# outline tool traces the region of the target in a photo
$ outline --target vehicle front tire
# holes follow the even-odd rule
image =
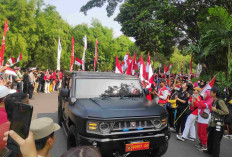
[[[168,139],[165,138],[165,143],[162,145],[153,149],[151,152],[151,153],[150,157],[160,157],[166,153],[168,148]]]
[[[75,126],[73,125],[71,125],[68,131],[67,136],[68,134],[67,141],[67,148],[68,150],[72,148],[80,146],[80,139],[79,134],[78,134]]]

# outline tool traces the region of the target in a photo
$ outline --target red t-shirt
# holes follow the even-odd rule
[[[61,72],[58,74],[60,75],[60,79],[64,78],[63,77],[63,73]]]
[[[190,114],[197,115],[198,115],[198,103],[197,104],[198,100],[196,98],[194,104],[193,102],[194,106],[193,108],[191,104],[190,109],[190,110],[194,111]],[[189,102],[192,102],[192,97],[190,97]],[[201,102],[201,97],[200,96],[198,97]],[[195,109],[196,107],[197,109]]]
[[[4,108],[0,107],[0,125],[4,123],[8,122],[6,110]]]
[[[44,80],[50,80],[51,78],[51,76],[49,75],[45,75],[44,78]]]
[[[6,148],[6,143],[7,142],[3,141],[4,135],[4,133],[8,131],[10,127],[10,122],[6,122],[6,123],[0,125],[0,152],[5,146]]]

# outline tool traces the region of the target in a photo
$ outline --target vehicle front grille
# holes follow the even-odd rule
[[[153,124],[152,124],[151,120],[135,120],[133,121],[118,121],[113,123],[112,126],[112,132],[130,131],[138,130],[142,130],[149,129],[153,128]]]

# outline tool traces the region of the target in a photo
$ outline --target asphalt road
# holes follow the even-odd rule
[[[57,96],[58,92],[53,92],[55,93],[45,94],[43,93],[35,94],[30,102],[30,104],[34,106],[33,118],[40,117],[51,117],[56,123],[57,121],[57,103],[58,105]],[[169,147],[167,153],[162,157],[211,157],[208,155],[198,151],[195,147],[194,145],[197,144],[197,140],[196,142],[192,142],[188,141],[184,142],[179,141],[175,138],[176,134],[172,134],[172,136],[169,142]],[[54,147],[51,152],[51,157],[59,157],[66,151],[67,151],[66,147],[67,143],[66,140],[66,136],[63,129],[60,129],[60,130],[56,132],[56,141]],[[223,139],[221,143],[221,153],[220,157],[232,157],[232,140],[231,140],[224,138]]]

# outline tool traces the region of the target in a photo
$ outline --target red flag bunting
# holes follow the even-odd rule
[[[94,72],[96,70],[97,60],[97,48],[98,40],[96,39],[95,53],[94,67]]]
[[[75,41],[73,36],[72,38],[72,44],[71,57],[70,70],[71,71],[73,71],[74,55],[74,45]]]
[[[6,33],[9,29],[6,18],[5,20],[5,24],[4,28],[3,37],[1,49],[0,60],[0,65],[3,66],[4,57],[5,47],[5,37]]]

